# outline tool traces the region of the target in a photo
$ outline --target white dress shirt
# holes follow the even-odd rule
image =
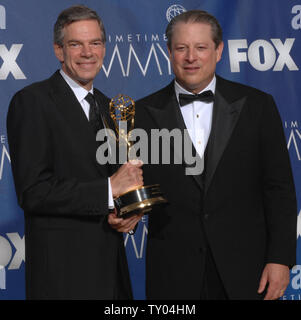
[[[213,102],[207,103],[200,101],[193,101],[193,102],[184,106],[179,106],[187,129],[190,137],[195,148],[199,156],[202,158],[204,154],[211,130],[213,109]],[[176,96],[179,102],[179,93],[188,94],[193,94],[182,87],[175,81],[175,90]],[[216,80],[215,75],[214,77],[207,87],[199,93],[205,91],[210,90],[215,94]]]
[[[72,79],[61,69],[60,72],[62,76],[65,80],[74,93],[82,108],[88,120],[89,120],[89,115],[90,105],[85,99],[85,98],[89,92],[93,95],[93,84],[90,91],[87,90],[78,84]],[[108,178],[108,202],[109,208],[114,208],[114,203],[112,194],[112,190],[110,180],[110,178]]]

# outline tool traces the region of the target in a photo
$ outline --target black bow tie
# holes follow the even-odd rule
[[[210,90],[206,91],[205,91],[199,94],[179,94],[179,100],[180,106],[184,106],[191,103],[196,100],[201,101],[208,103],[214,101],[214,95],[212,91]]]

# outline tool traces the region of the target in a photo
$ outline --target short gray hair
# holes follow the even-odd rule
[[[85,6],[81,5],[74,5],[64,10],[60,13],[54,26],[54,43],[60,45],[58,46],[63,46],[64,32],[63,30],[65,26],[67,26],[74,22],[84,20],[96,20],[99,24],[102,34],[102,40],[105,44],[106,39],[106,35],[103,23],[97,13],[93,10]]]
[[[212,34],[212,39],[215,44],[216,49],[222,41],[222,29],[217,19],[212,15],[205,11],[201,10],[191,10],[183,13],[174,17],[169,23],[166,29],[167,45],[170,51],[171,49],[171,43],[174,29],[175,25],[181,22],[184,23],[203,23],[207,24],[211,26]]]

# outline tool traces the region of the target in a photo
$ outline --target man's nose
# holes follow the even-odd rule
[[[193,62],[196,58],[196,53],[194,48],[189,48],[187,51],[186,56],[186,60],[190,62]]]
[[[92,52],[91,48],[89,44],[85,44],[82,46],[81,55],[87,57],[88,57],[92,56]]]

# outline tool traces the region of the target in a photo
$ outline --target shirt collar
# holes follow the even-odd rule
[[[93,84],[91,90],[89,91],[84,88],[77,83],[71,78],[61,69],[60,72],[62,76],[70,87],[74,93],[78,101],[81,103],[89,92],[93,94]]]
[[[192,93],[188,91],[184,88],[175,80],[174,84],[176,96],[178,101],[179,101],[179,95],[180,93],[187,94],[192,94]],[[214,75],[213,79],[211,81],[206,88],[205,88],[198,93],[200,93],[205,91],[210,90],[214,93],[215,93],[216,83],[216,76]]]

